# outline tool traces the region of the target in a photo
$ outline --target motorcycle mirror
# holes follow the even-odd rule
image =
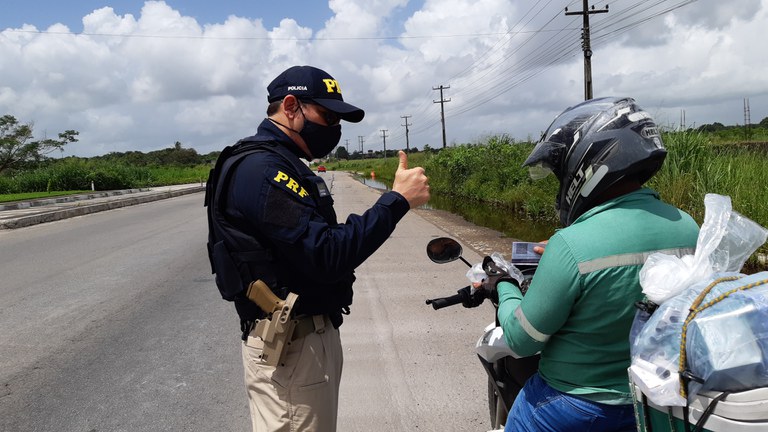
[[[451,262],[459,259],[471,266],[462,256],[463,251],[461,245],[456,240],[446,237],[440,237],[430,241],[427,246],[427,256],[434,262],[440,264]]]

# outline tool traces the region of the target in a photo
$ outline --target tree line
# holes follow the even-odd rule
[[[79,131],[67,130],[58,134],[56,138],[35,139],[33,131],[34,123],[22,123],[12,115],[6,114],[0,118],[0,176],[7,176],[22,171],[44,167],[58,160],[49,155],[57,151],[63,152],[65,145],[78,141]],[[100,156],[90,157],[92,161],[139,167],[173,166],[186,167],[209,165],[215,161],[219,154],[218,150],[202,155],[192,148],[186,148],[178,141],[171,147],[145,153],[140,151],[112,152]],[[700,126],[695,130],[708,133],[722,141],[750,140],[754,138],[763,138],[768,136],[768,117],[764,117],[759,123],[746,128],[742,126],[727,126],[717,122]],[[350,153],[344,146],[338,146],[333,155],[339,160],[376,158],[384,156],[383,151],[371,151],[364,153],[358,150]],[[422,151],[429,153],[435,151],[426,144]],[[418,148],[412,147],[409,152],[418,153]],[[396,154],[395,149],[386,153]]]
[[[198,154],[194,148],[184,148],[181,142],[178,141],[171,147],[146,153],[138,151],[118,152],[111,152],[101,156],[92,157],[91,159],[98,161],[111,162],[134,166],[193,166],[206,164],[209,165],[216,160],[220,152],[216,151],[204,155]]]
[[[719,122],[715,122],[711,124],[706,124],[702,125],[697,128],[698,131],[707,132],[716,132],[726,130],[743,129],[745,125],[732,125],[728,126],[723,124]],[[768,129],[768,117],[764,117],[759,123],[748,125],[751,127],[757,127],[761,128]]]
[[[699,126],[696,131],[706,133],[710,135],[713,143],[735,143],[749,141],[760,140],[764,141],[768,140],[768,117],[764,117],[758,124],[738,125],[725,125],[719,122],[716,122]]]
[[[50,156],[58,150],[62,152],[66,145],[78,141],[79,132],[74,130],[67,130],[58,134],[57,139],[51,138],[35,139],[34,134],[34,126],[32,122],[22,123],[14,115],[5,115],[0,118],[0,175],[9,176],[20,172],[43,168],[61,159]],[[204,155],[198,154],[194,148],[185,148],[178,140],[172,147],[145,153],[140,151],[114,152],[89,158],[79,158],[72,156],[66,159],[89,159],[96,162],[114,163],[121,165],[142,167],[163,166],[173,166],[188,167],[209,164],[216,160],[219,152],[213,152]]]

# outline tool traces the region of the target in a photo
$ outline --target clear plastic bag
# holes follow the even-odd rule
[[[680,257],[659,253],[651,254],[640,272],[640,283],[647,298],[658,305],[690,286],[716,272],[727,272],[740,271],[747,259],[768,237],[768,230],[732,209],[730,197],[708,193],[705,197],[705,220],[701,227],[694,256]]]
[[[683,292],[662,304],[649,318],[630,345],[631,362],[630,371],[634,383],[638,385],[650,400],[661,406],[685,406],[686,400],[680,394],[679,359],[683,325],[689,311],[690,306],[705,287],[718,277],[738,275],[738,273],[711,275]]]
[[[521,271],[515,266],[503,258],[502,254],[495,252],[491,254],[491,258],[500,269],[505,271],[514,279],[518,282],[518,287],[524,281],[524,277]],[[467,271],[466,276],[472,283],[478,283],[483,281],[488,276],[482,267],[482,263],[478,263],[473,266]],[[476,290],[473,285],[471,290],[472,294]]]
[[[739,391],[768,386],[768,313],[768,272],[761,272],[736,281],[723,284],[707,296],[706,301],[712,300],[732,289],[762,282],[762,285],[732,293],[722,300],[703,310],[688,325],[686,341],[687,365],[692,374],[702,382],[692,380],[687,387],[690,397],[702,391]]]
[[[686,401],[680,393],[679,365],[683,324],[696,297],[716,279],[728,276],[743,276],[739,272],[747,258],[768,239],[768,230],[733,210],[729,197],[708,193],[705,199],[706,212],[694,255],[679,257],[658,253],[650,255],[640,272],[640,282],[648,299],[661,306],[652,314],[640,310],[636,315],[630,335],[631,359],[630,374],[634,383],[655,403],[664,406],[686,406]],[[766,357],[768,345],[761,342],[747,342],[754,334],[745,330],[744,317],[729,316],[734,321],[717,323],[718,308],[712,312],[702,313],[703,321],[694,325],[686,346],[688,365],[697,367],[691,370],[702,377],[705,383],[689,386],[688,395],[694,395],[703,389],[715,389],[705,381],[710,378],[720,388],[723,381],[728,382],[732,378],[739,382],[749,373],[744,371],[750,368],[757,370],[755,344],[761,348],[762,359]],[[725,338],[736,338],[728,358],[724,360],[725,353],[719,348]],[[719,283],[709,295],[719,295],[734,287],[732,283]],[[720,371],[722,367],[739,369],[729,375]],[[731,301],[724,303],[734,307]]]

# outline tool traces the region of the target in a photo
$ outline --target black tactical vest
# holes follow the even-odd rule
[[[260,279],[266,283],[278,297],[285,299],[290,288],[282,285],[275,273],[275,254],[266,239],[258,238],[235,225],[226,215],[226,200],[229,184],[236,167],[245,157],[257,152],[270,152],[279,155],[292,166],[295,172],[301,175],[301,183],[309,192],[316,204],[316,210],[330,226],[337,224],[332,198],[323,180],[308,169],[285,147],[277,143],[246,138],[223,150],[209,176],[206,188],[205,204],[207,208],[209,235],[207,246],[212,272],[216,274],[215,281],[223,299],[234,302],[241,321],[241,329],[245,338],[255,320],[263,318],[265,314],[252,302],[245,297],[245,290],[252,281]],[[352,298],[352,284],[354,276],[350,275],[349,280],[342,283],[341,295],[332,296],[327,293],[310,299],[300,295],[298,313],[317,314],[329,314],[335,325],[340,325],[342,313],[348,313]]]

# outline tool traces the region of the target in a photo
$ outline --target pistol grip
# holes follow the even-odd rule
[[[260,307],[265,313],[270,314],[282,308],[283,304],[283,300],[276,296],[267,285],[267,284],[260,280],[255,280],[249,284],[249,286],[246,292],[246,296]]]

